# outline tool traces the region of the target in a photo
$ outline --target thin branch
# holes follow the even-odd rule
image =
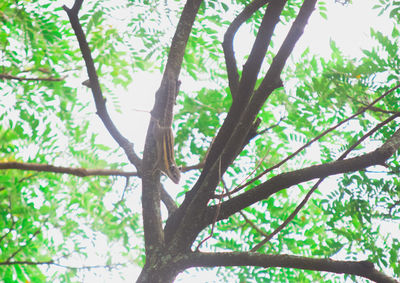
[[[42,172],[48,172],[66,174],[74,175],[79,177],[96,176],[120,176],[125,177],[138,176],[137,172],[127,172],[119,170],[109,169],[97,169],[75,168],[56,166],[45,164],[32,163],[10,162],[4,162],[0,164],[0,170],[14,169],[21,170],[26,170]],[[164,203],[168,210],[170,214],[177,209],[177,207],[174,201],[163,188],[161,191],[161,199]],[[126,189],[125,186],[124,193]]]
[[[25,81],[64,81],[66,77],[66,76],[60,78],[50,77],[22,77],[14,76],[6,74],[0,74],[0,79],[12,80]]]
[[[282,85],[280,75],[288,58],[302,34],[309,18],[315,8],[316,0],[305,0],[301,7],[298,15],[292,25],[286,37],[265,76],[260,86],[254,93],[236,129],[230,140],[224,148],[224,152],[235,152],[235,148],[230,144],[234,144],[238,140],[240,140],[240,136],[248,127],[249,123],[253,121],[268,97],[276,88]],[[239,187],[241,188],[255,181],[257,177],[256,177]],[[240,83],[240,91],[243,80],[245,79],[244,73]],[[268,5],[267,11],[275,3],[275,1]],[[250,57],[247,62],[251,62]]]
[[[187,172],[193,170],[202,169],[204,166],[204,158],[203,161],[199,162],[198,164],[187,166],[181,168],[181,172]]]
[[[259,162],[258,161],[255,167],[238,186],[238,187],[234,189],[231,191],[226,190],[227,192],[227,194],[218,195],[216,194],[213,196],[218,198],[220,197],[224,197],[229,196],[230,198],[232,194],[238,191],[237,188],[241,188],[239,190],[242,188],[242,184],[246,182],[251,176],[252,174],[258,170],[261,166],[261,165],[268,156],[269,150],[268,150]],[[283,117],[275,124],[256,133],[256,135],[261,135],[273,128],[279,125],[279,124],[283,119]]]
[[[260,174],[247,182],[231,191],[232,194],[255,182],[255,181],[259,179],[266,174],[277,168],[278,168],[297,155],[306,148],[326,135],[339,127],[355,117],[360,115],[370,108],[389,94],[393,92],[397,89],[400,88],[400,84],[399,84],[384,93],[368,105],[356,113],[338,123],[320,134],[302,146],[297,150],[278,163],[270,167],[265,170]]]
[[[393,217],[392,213],[394,212],[392,210],[397,206],[400,204],[400,200],[399,200],[397,201],[391,205],[389,206],[389,210],[388,215],[391,217]]]
[[[48,265],[53,264],[55,263],[51,260],[49,261],[41,261],[37,262],[31,261],[10,261],[0,262],[0,266],[17,265]]]
[[[249,219],[247,217],[243,211],[242,210],[238,212],[244,219],[247,224],[248,224],[260,234],[266,237],[268,237],[268,234],[262,230],[255,224]],[[224,186],[226,193],[224,194],[228,195],[229,198],[231,198],[231,195],[224,181]]]
[[[100,86],[90,49],[78,17],[78,13],[82,4],[83,0],[76,0],[72,9],[70,9],[64,5],[63,8],[67,13],[69,19],[78,41],[82,55],[86,65],[87,71],[90,81],[91,88],[98,115],[109,132],[114,139],[125,152],[130,162],[135,165],[140,174],[141,166],[141,159],[136,154],[133,149],[133,144],[119,132],[108,113],[103,95]]]
[[[282,116],[279,120],[279,121],[272,125],[268,127],[257,132],[257,135],[262,135],[267,132],[278,126],[279,126],[280,123],[288,117]]]
[[[11,162],[0,162],[0,170],[10,169],[25,170],[43,172],[48,172],[66,174],[74,175],[79,177],[96,176],[121,176],[125,177],[138,176],[137,172],[127,172],[119,170],[109,169],[96,169],[76,168],[57,166],[46,164],[33,163]]]
[[[168,215],[172,215],[176,210],[178,208],[177,205],[174,200],[168,193],[162,185],[160,183],[160,197],[162,202],[163,202],[167,209],[168,213]]]
[[[97,269],[102,268],[111,270],[117,268],[121,266],[125,266],[127,264],[119,263],[108,265],[100,265],[82,266],[78,267],[66,265],[59,264],[57,263],[52,263],[53,265],[68,269],[75,270],[86,270]]]
[[[198,251],[201,245],[213,236],[214,232],[215,225],[217,221],[219,213],[221,202],[222,204],[222,197],[218,198],[217,208],[215,212],[214,218],[213,220],[210,234],[200,242],[196,248],[196,251]],[[226,189],[226,186],[224,181],[221,176],[221,168],[219,168],[219,179],[222,182],[224,190]]]
[[[264,239],[249,251],[254,252],[259,249],[273,237],[289,224],[304,206],[306,204],[313,193],[319,186],[323,182],[325,178],[320,178],[306,195],[300,204],[296,208],[282,224]],[[400,116],[400,113],[397,113],[377,125],[362,137],[343,153],[337,160],[342,160],[346,158],[349,153],[353,150],[366,139],[387,124],[396,118]]]
[[[234,53],[233,46],[233,41],[236,34],[241,25],[253,15],[256,11],[269,2],[269,0],[253,0],[250,4],[246,5],[242,12],[234,19],[226,31],[224,36],[224,40],[222,44],[224,53],[227,71],[230,90],[234,100],[238,88],[239,82],[239,76]]]
[[[6,262],[10,262],[10,260],[14,258],[20,251],[29,245],[32,241],[41,231],[41,227],[39,227],[31,236],[26,242],[24,245],[22,245],[7,258]]]
[[[109,265],[101,265],[83,266],[79,267],[64,265],[57,263],[52,260],[48,261],[10,261],[0,262],[0,266],[19,265],[52,265],[68,269],[75,270],[86,270],[102,268],[107,269],[114,269],[120,266],[124,266],[125,264],[120,263]]]
[[[294,268],[297,269],[321,271],[343,274],[355,275],[369,279],[375,282],[384,283],[399,283],[395,279],[381,272],[374,267],[374,264],[368,261],[341,261],[329,259],[324,259],[312,258],[290,255],[272,255],[244,252],[233,252],[205,253],[197,252],[189,255],[185,263],[187,268],[192,267],[236,266],[254,266],[267,268],[272,267]]]
[[[390,111],[382,109],[378,107],[371,107],[367,110],[369,110],[373,112],[379,112],[385,114],[395,114],[399,111]],[[353,101],[354,101],[364,106],[368,106],[368,103],[364,101],[362,101],[351,96],[347,94],[346,97],[347,97]]]
[[[96,176],[115,176],[130,177],[134,177],[138,176],[138,172],[130,172],[114,169],[98,169],[76,168],[70,167],[56,166],[48,164],[33,163],[13,162],[0,162],[0,170],[12,169],[21,170],[35,171],[42,172],[48,172],[66,174],[74,175],[79,177]],[[204,161],[194,165],[182,167],[180,172],[186,172],[191,170],[200,169],[204,166]]]
[[[356,157],[344,160],[339,160],[323,164],[313,166],[285,173],[280,174],[274,177],[250,190],[223,203],[220,212],[220,219],[224,219],[246,207],[266,198],[279,191],[300,183],[312,180],[312,179],[325,177],[341,173],[345,173],[357,171],[373,165],[381,165],[386,166],[385,162],[400,148],[400,129],[393,134],[393,136],[380,147],[372,152]],[[208,208],[207,217],[203,217],[203,227],[207,226],[212,220],[216,208],[213,206]]]
[[[12,213],[11,197],[9,194],[9,211],[11,220],[12,224],[11,222],[11,227],[7,227],[8,231],[1,236],[0,239],[0,245],[2,241],[14,230],[14,225],[15,227],[16,222]]]
[[[270,241],[273,237],[285,228],[294,218],[304,206],[307,202],[315,190],[317,189],[324,179],[325,178],[320,178],[314,185],[311,189],[306,195],[302,201],[289,216],[283,223],[276,228],[273,232],[268,235],[259,243],[253,247],[253,248],[249,251],[254,252],[258,250],[265,244]]]
[[[249,219],[248,218],[244,213],[243,211],[239,211],[239,213],[244,219],[247,224],[248,224],[260,234],[266,237],[270,236],[265,232],[262,230],[255,224]]]

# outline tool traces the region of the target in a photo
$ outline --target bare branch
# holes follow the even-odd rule
[[[25,170],[43,172],[48,172],[66,174],[74,175],[79,177],[96,176],[121,176],[125,177],[138,176],[137,172],[127,172],[119,170],[109,169],[96,169],[76,168],[57,166],[46,164],[33,163],[11,162],[0,162],[0,170],[10,169]]]
[[[248,105],[244,111],[239,124],[238,121],[235,129],[228,142],[224,144],[222,155],[232,156],[233,152],[235,157],[239,153],[235,145],[248,130],[249,126],[255,119],[262,106],[273,90],[282,85],[280,78],[280,75],[285,64],[296,43],[302,34],[309,18],[314,9],[317,0],[305,0],[287,36],[277,54],[274,58],[272,63],[259,88],[255,91],[253,96],[251,97],[251,101],[244,105]],[[263,62],[256,56],[259,52],[256,47],[257,39],[252,49],[256,49],[253,53],[254,59],[251,59],[251,54],[243,69],[243,76],[240,82],[239,91],[240,95],[245,95],[241,92],[249,91],[248,89],[242,89],[242,83],[246,82],[252,84],[254,89],[253,79],[256,79],[254,72],[250,65],[251,65],[253,61],[257,64]],[[223,168],[232,162],[233,160],[223,158]],[[283,9],[279,4],[274,2],[269,3],[266,13],[267,15],[269,8],[273,9],[273,5],[277,5]],[[245,75],[245,71],[249,72],[248,79]],[[247,63],[249,66],[247,71],[246,67]],[[252,93],[253,89],[249,90]],[[232,105],[231,111],[234,105]],[[211,149],[210,156],[212,151]]]
[[[125,152],[130,162],[135,165],[140,175],[141,165],[141,159],[136,154],[133,149],[133,144],[119,132],[108,113],[103,95],[100,86],[90,49],[78,17],[78,13],[83,1],[84,0],[76,0],[72,9],[67,8],[64,4],[63,8],[67,13],[69,19],[78,41],[83,58],[85,62],[95,103],[98,115],[109,132],[114,139]]]
[[[325,259],[311,258],[292,255],[272,255],[244,252],[231,252],[209,253],[201,253],[197,252],[188,256],[185,263],[187,267],[203,267],[226,266],[255,266],[267,268],[272,267],[277,267],[301,269],[308,270],[323,271],[341,274],[348,274],[355,275],[369,279],[375,282],[384,283],[399,283],[395,279],[388,276],[378,270],[374,267],[374,264],[368,261],[341,261],[329,259]]]
[[[240,98],[241,101],[246,101],[245,106],[253,93],[255,84],[263,61],[271,41],[272,36],[275,29],[280,20],[279,18],[287,1],[285,0],[277,0],[269,3],[263,18],[253,46],[248,58],[243,67],[242,77],[239,84],[239,95],[244,99]]]
[[[0,79],[14,80],[23,81],[64,81],[66,77],[57,78],[53,77],[19,77],[6,74],[0,74]]]

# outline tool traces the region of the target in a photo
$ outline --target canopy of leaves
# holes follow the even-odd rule
[[[103,142],[103,130],[98,129],[96,110],[88,91],[81,83],[87,75],[78,44],[66,14],[58,1],[7,1],[0,2],[0,216],[0,277],[5,282],[74,282],[80,280],[80,269],[72,262],[84,262],[87,268],[88,248],[98,238],[105,237],[110,249],[102,252],[104,267],[113,268],[122,263],[144,265],[143,230],[138,206],[140,178],[122,175],[132,169],[122,149],[114,143]],[[350,58],[332,41],[330,58],[321,58],[305,50],[300,58],[288,64],[282,75],[283,87],[274,91],[257,117],[262,120],[258,133],[244,149],[228,170],[224,182],[216,193],[223,194],[273,166],[321,133],[356,113],[399,83],[400,74],[399,27],[400,2],[381,0],[375,7],[382,17],[390,17],[393,21],[392,34],[387,35],[374,28],[370,31],[376,45],[363,51],[364,57]],[[400,242],[398,222],[400,218],[400,166],[397,153],[390,159],[386,167],[375,167],[329,179],[287,226],[258,251],[269,254],[290,254],[314,257],[370,261],[389,274],[400,274],[399,252]],[[108,107],[120,113],[122,97],[116,91],[128,92],[132,86],[132,76],[137,72],[162,72],[165,67],[171,39],[184,4],[179,1],[135,1],[119,2],[103,1],[84,1],[80,16]],[[186,48],[181,75],[182,87],[177,100],[174,128],[177,163],[185,168],[202,162],[232,103],[221,42],[230,23],[250,1],[239,0],[211,1],[202,3]],[[212,237],[200,247],[210,251],[246,251],[253,248],[287,219],[312,186],[312,181],[282,191],[215,224]],[[244,190],[249,190],[279,173],[332,161],[382,121],[400,113],[400,92],[395,90],[360,115],[328,133],[282,166],[266,174]],[[233,276],[241,282],[269,281],[278,282],[333,282],[348,279],[361,283],[360,278],[305,270],[249,267],[218,268],[220,279],[227,281]],[[382,126],[351,152],[350,156],[357,156],[367,152],[388,140],[399,126],[393,122]],[[48,164],[63,168],[88,169],[109,169],[119,173],[85,175],[88,171],[58,173],[53,170],[30,170],[20,164]],[[302,1],[289,1],[282,15],[280,28],[286,28],[296,16]],[[185,182],[174,195],[176,203],[182,203],[184,193],[194,185],[200,173],[195,170],[186,173]],[[259,9],[244,25],[256,35],[264,10]],[[265,74],[277,50],[268,50],[262,70]],[[323,18],[330,15],[324,3],[320,3],[317,10]],[[210,226],[196,239],[196,246],[212,232]],[[113,246],[119,246],[124,261],[112,254]],[[247,58],[247,54],[237,59],[240,66]],[[272,46],[282,39],[275,35]],[[48,270],[48,266],[62,267]],[[193,82],[194,87],[184,81]]]

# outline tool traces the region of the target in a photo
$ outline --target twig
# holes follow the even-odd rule
[[[278,168],[298,154],[313,143],[321,138],[350,120],[363,113],[379,101],[397,89],[400,88],[400,84],[399,84],[384,93],[379,97],[372,102],[367,106],[363,108],[358,112],[343,120],[334,126],[326,130],[317,136],[284,159],[280,162],[265,170],[260,174],[244,184],[237,187],[231,191],[231,194],[235,193],[246,187],[254,182],[259,179],[266,174],[277,168]]]
[[[97,111],[97,114],[100,118],[110,134],[121,147],[124,151],[131,163],[135,166],[140,174],[142,160],[137,155],[133,149],[133,144],[119,132],[108,113],[105,102],[105,99],[102,93],[94,63],[90,49],[78,17],[78,13],[81,7],[83,0],[76,0],[72,8],[70,9],[64,5],[63,8],[66,12],[69,18],[72,27],[76,35],[83,58],[85,62],[92,92]]]
[[[320,178],[306,195],[300,204],[296,208],[282,224],[264,239],[249,251],[254,252],[259,249],[273,237],[278,233],[291,222],[298,213],[304,206],[307,202],[313,193],[323,181],[326,178]],[[396,113],[387,119],[377,125],[362,137],[345,151],[337,160],[343,160],[347,155],[367,138],[373,134],[378,130],[396,118],[400,116],[400,113]]]
[[[14,252],[7,258],[6,262],[10,262],[10,260],[14,258],[21,250],[28,246],[31,241],[41,232],[41,227],[39,227],[31,236],[25,243],[25,244],[22,245]]]
[[[161,200],[164,204],[167,209],[169,215],[172,215],[176,210],[178,208],[174,200],[168,193],[162,185],[160,183],[160,196]]]

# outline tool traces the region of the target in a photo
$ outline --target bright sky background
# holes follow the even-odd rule
[[[354,4],[345,6],[330,0],[326,0],[328,11],[328,20],[323,19],[316,10],[310,21],[303,36],[297,46],[293,57],[299,56],[308,45],[312,54],[316,53],[325,57],[330,56],[329,42],[332,38],[341,50],[350,57],[360,55],[362,48],[368,48],[371,44],[369,32],[371,26],[387,35],[391,30],[390,21],[377,17],[377,11],[370,9],[377,1],[369,0],[353,0]],[[134,90],[126,101],[122,101],[122,114],[110,112],[115,122],[124,134],[135,142],[135,150],[140,151],[143,147],[144,139],[149,117],[149,113],[137,111],[137,109],[150,111],[154,100],[153,96],[144,96],[144,94],[154,94],[159,85],[160,77],[153,74],[136,73],[134,77]],[[85,273],[84,282],[110,282],[117,283],[134,282],[141,269],[132,265],[115,272],[110,272],[99,270],[92,270]],[[203,283],[208,282],[218,282],[215,278],[215,270],[198,272],[191,270],[178,276],[177,282]],[[249,46],[239,45],[250,42],[242,39],[247,37],[246,30],[240,30],[236,37],[235,51],[239,55],[248,50]],[[95,240],[96,249],[108,249],[105,238],[101,237]],[[103,264],[100,259],[94,255],[85,264],[90,265]],[[114,144],[107,132],[104,136],[104,143]],[[97,119],[96,125],[100,130],[103,126]],[[117,246],[113,251],[116,255],[121,251]],[[139,121],[136,123],[127,123],[126,121]],[[238,282],[233,277],[231,282]],[[121,263],[125,261],[121,256]],[[120,278],[121,273],[125,279]],[[125,116],[129,114],[129,120]]]

